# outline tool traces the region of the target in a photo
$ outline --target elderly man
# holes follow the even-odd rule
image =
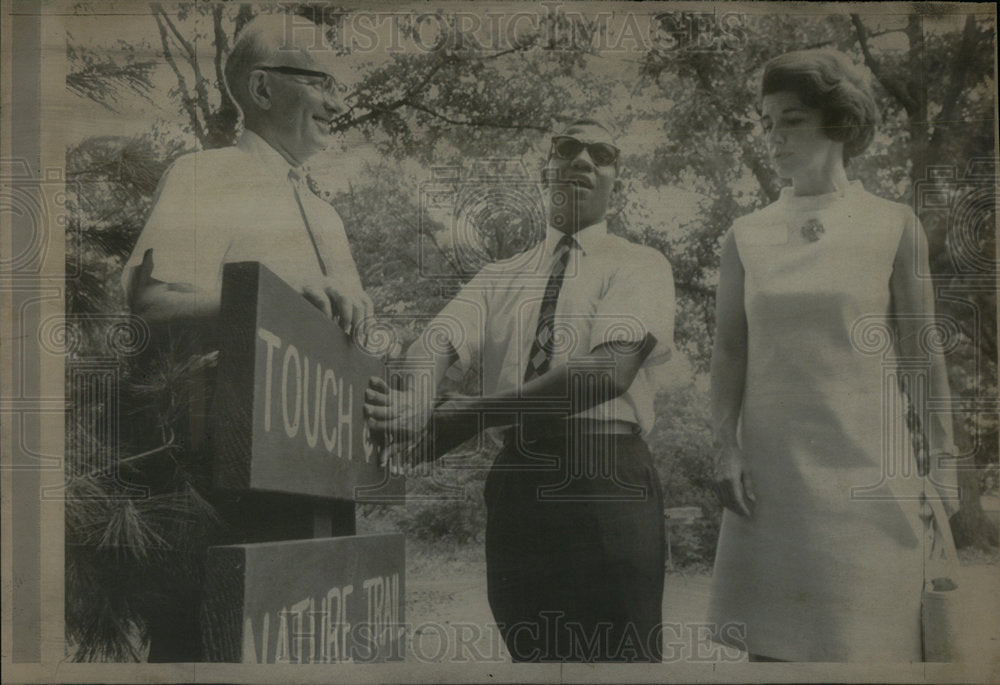
[[[131,309],[151,323],[211,319],[219,309],[223,265],[228,262],[260,261],[325,312],[339,319],[348,333],[372,314],[372,303],[362,289],[341,220],[333,208],[309,191],[301,165],[331,143],[335,121],[345,110],[334,74],[333,50],[322,42],[322,30],[305,20],[289,15],[260,16],[242,29],[225,64],[225,83],[243,115],[244,130],[235,147],[193,153],[177,159],[162,179],[151,214],[123,272],[122,280]]]
[[[193,153],[178,158],[163,177],[149,219],[125,268],[122,280],[131,309],[152,324],[171,324],[171,333],[157,336],[155,343],[185,349],[176,339],[190,340],[200,354],[218,342],[212,336],[220,305],[223,265],[229,262],[254,261],[262,263],[352,333],[372,314],[372,302],[363,292],[341,220],[333,208],[310,191],[300,166],[331,143],[335,121],[346,109],[339,95],[332,49],[323,45],[321,29],[296,16],[261,16],[246,25],[235,42],[225,66],[226,85],[243,115],[244,129],[235,147]],[[183,578],[187,591],[156,600],[158,609],[151,611],[149,661],[198,661],[200,654],[197,614],[201,581],[196,570]],[[207,371],[201,379],[205,384],[185,397],[189,410],[177,420],[179,440],[196,457],[210,437],[202,422],[215,375]],[[159,470],[149,461],[147,479],[152,488],[162,488],[174,477],[170,464]],[[214,504],[222,508],[236,505],[222,498]]]
[[[544,178],[549,190],[549,225],[544,240],[521,255],[486,267],[450,302],[428,328],[434,338],[415,343],[406,356],[429,370],[408,388],[432,388],[423,398],[413,389],[390,389],[382,379],[372,379],[365,401],[371,426],[405,444],[419,444],[419,436],[429,422],[434,456],[485,427],[504,427],[504,444],[484,485],[487,508],[486,548],[489,603],[514,661],[659,661],[662,653],[660,616],[663,586],[664,540],[661,487],[642,434],[653,426],[652,368],[671,356],[674,303],[671,267],[660,253],[607,233],[605,218],[612,195],[620,191],[618,151],[607,128],[594,120],[579,120],[553,138]],[[451,365],[478,370],[483,392],[474,397],[450,397],[433,408],[436,389]]]

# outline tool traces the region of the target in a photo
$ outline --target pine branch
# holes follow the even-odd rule
[[[119,112],[110,102],[119,102],[118,89],[124,88],[148,101],[152,86],[148,78],[155,67],[155,62],[132,62],[125,65],[118,65],[114,60],[90,63],[79,69],[68,73],[66,77],[66,85],[70,92],[93,101],[110,111]]]
[[[167,441],[158,447],[145,451],[141,453],[124,458],[119,459],[118,464],[123,465],[132,463],[160,453],[164,451],[176,448],[175,441],[175,434],[173,429],[169,427],[169,436]]]

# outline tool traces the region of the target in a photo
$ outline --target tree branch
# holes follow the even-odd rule
[[[228,40],[222,25],[222,5],[217,4],[212,7],[213,13],[213,27],[215,42],[214,66],[216,76],[220,89],[224,91],[223,55],[228,51]]]
[[[744,161],[750,169],[756,179],[770,202],[777,200],[780,190],[776,180],[776,176],[767,164],[766,165],[748,143],[745,143],[742,149],[743,157]]]
[[[371,104],[365,105],[370,111],[358,117],[343,122],[334,127],[337,132],[349,129],[405,106],[424,112],[453,125],[476,126],[522,130],[536,130],[544,133],[548,131],[548,127],[502,123],[485,119],[473,120],[459,120],[448,117],[415,100],[414,97],[427,88],[436,74],[447,64],[457,61],[453,56],[444,55],[419,81],[406,90],[403,96],[386,104]],[[528,46],[517,46],[503,50],[482,59],[494,59],[505,55],[523,51]]]
[[[907,91],[903,84],[886,73],[871,51],[869,43],[869,34],[859,15],[852,12],[851,21],[854,26],[859,44],[866,64],[872,73],[888,92],[901,103],[909,115],[915,115],[918,104]]]
[[[695,68],[695,76],[703,94],[711,101],[714,109],[721,114],[725,129],[732,133],[741,130],[732,108],[728,106],[719,89],[715,87],[704,63],[698,62]],[[760,185],[761,189],[771,202],[777,200],[779,189],[774,172],[770,168],[757,154],[744,136],[741,150],[743,159]]]
[[[160,6],[159,10],[162,17],[178,43],[187,54],[186,59],[193,71],[194,77],[194,85],[197,104],[206,122],[211,119],[211,109],[205,79],[201,71],[196,51],[192,43],[186,39],[168,15],[167,15]],[[200,139],[203,145],[206,141]]]
[[[238,35],[243,28],[249,21],[253,19],[254,15],[253,11],[249,3],[240,4],[240,8],[237,13],[234,30],[234,35]]]
[[[408,90],[401,100],[405,100],[415,95],[427,87],[434,76],[445,64],[447,60],[441,60],[436,64],[435,64],[423,78],[416,84]]]
[[[214,67],[218,90],[220,94],[220,104],[215,116],[206,121],[209,135],[212,139],[213,145],[224,145],[232,142],[232,136],[239,118],[238,107],[226,88],[223,61],[229,47],[229,41],[223,25],[223,7],[220,3],[212,6],[212,13],[214,37]]]
[[[519,44],[519,45],[487,55],[480,56],[482,60],[493,60],[509,54],[522,52],[526,51],[529,47],[533,47],[533,44]]]
[[[548,131],[549,127],[532,124],[523,124],[494,121],[487,119],[460,120],[452,118],[429,108],[421,103],[406,100],[403,104],[419,111],[421,111],[452,125],[495,128],[519,130],[536,130],[544,133]]]
[[[187,54],[188,61],[196,60],[197,55],[192,44],[184,38],[177,28],[175,23],[169,17],[160,4],[155,4],[155,9],[159,11],[174,36],[176,41]]]
[[[180,70],[169,46],[169,38],[161,17],[163,9],[153,6],[153,15],[158,27],[165,60],[173,71],[177,80],[183,108],[188,115],[196,138],[201,142],[204,137],[204,129],[198,117],[198,111],[194,99],[191,95],[184,76]]]
[[[955,115],[962,92],[965,86],[966,76],[969,65],[973,58],[976,39],[975,15],[969,14],[966,18],[961,41],[955,55],[942,104],[942,108],[939,116],[934,123],[934,130],[929,145],[930,150],[938,149],[943,143],[949,129],[948,123],[954,122]]]
[[[338,132],[352,128],[376,118],[381,115],[395,110],[406,104],[406,100],[419,92],[427,86],[432,78],[443,66],[445,62],[441,60],[419,81],[406,91],[405,95],[385,105],[375,104],[362,105],[370,110],[364,115],[338,123],[333,129]]]
[[[422,235],[427,237],[442,257],[448,264],[456,275],[463,276],[463,272],[458,265],[452,258],[448,251],[443,248],[432,231],[427,228],[427,224],[423,223],[423,228],[418,227],[416,232],[418,236]]]

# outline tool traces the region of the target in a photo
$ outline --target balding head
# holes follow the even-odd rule
[[[339,93],[338,62],[334,49],[325,41],[322,28],[303,18],[288,14],[262,15],[246,25],[235,42],[225,67],[225,77],[229,91],[242,112],[245,128],[257,134],[277,150],[294,166],[330,145],[338,117],[347,111]]]
[[[240,32],[226,61],[224,75],[227,87],[234,100],[246,116],[253,103],[249,93],[250,72],[261,66],[289,66],[326,73],[336,77],[338,66],[334,50],[325,39],[323,27],[301,17],[289,14],[280,13],[269,15],[260,15],[247,24]]]

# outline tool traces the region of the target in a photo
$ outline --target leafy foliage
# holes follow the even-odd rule
[[[542,231],[532,217],[496,206],[483,211],[468,233],[459,217],[435,209],[429,191],[440,193],[454,206],[474,206],[484,187],[531,188],[547,152],[541,135],[582,114],[605,119],[622,132],[624,190],[609,220],[610,230],[662,251],[673,265],[678,295],[677,343],[695,374],[657,398],[657,425],[649,438],[668,506],[698,505],[705,516],[673,539],[677,562],[706,564],[714,553],[720,512],[710,488],[712,454],[707,412],[706,373],[711,352],[720,239],[734,218],[772,201],[780,188],[757,133],[756,89],[764,61],[791,48],[830,47],[849,53],[874,73],[884,121],[870,150],[848,169],[871,191],[889,199],[913,203],[918,182],[946,189],[956,201],[995,182],[995,161],[986,159],[976,179],[963,181],[969,161],[994,150],[994,18],[970,14],[959,26],[920,12],[902,17],[748,14],[742,18],[744,39],[735,50],[698,51],[646,45],[623,57],[583,39],[603,36],[597,21],[559,10],[546,11],[535,25],[504,45],[487,45],[453,14],[431,11],[440,29],[432,46],[359,58],[351,110],[339,125],[352,141],[363,139],[376,153],[342,184],[340,160],[316,165],[317,179],[344,219],[362,278],[380,313],[407,344],[483,261],[507,256],[530,244]],[[195,466],[202,456],[182,439],[188,379],[199,374],[204,358],[176,356],[150,368],[121,362],[122,402],[130,431],[113,444],[91,432],[95,417],[117,410],[109,404],[76,402],[67,438],[71,497],[67,502],[67,629],[80,660],[140,658],[156,603],[189,586],[198,569],[189,554],[215,525]],[[172,12],[154,5],[149,24],[150,43],[158,45],[155,64],[121,41],[99,49],[83,48],[68,36],[69,91],[112,108],[128,97],[153,98],[149,80],[155,68],[170,70],[170,115],[203,149],[231,144],[238,133],[238,113],[221,84],[221,63],[238,29],[253,16],[249,5],[197,2]],[[998,541],[978,502],[980,487],[994,488],[998,422],[975,407],[997,394],[995,292],[981,285],[995,278],[995,216],[976,214],[976,223],[958,226],[949,212],[922,211],[942,312],[961,322],[959,346],[948,357],[952,388],[964,407],[956,422],[959,442],[979,469],[962,470],[969,484],[955,526],[958,543],[983,547]],[[68,252],[83,257],[83,271],[69,282],[67,310],[71,315],[124,311],[117,282],[121,265],[141,229],[159,177],[185,146],[153,130],[147,136],[84,138],[67,151],[71,212]],[[367,512],[416,537],[468,542],[479,538],[485,521],[480,486],[492,453],[488,449],[442,471],[450,490],[434,480],[410,479],[424,502]],[[89,472],[85,457],[103,450],[115,455],[127,482],[154,488],[144,499],[109,474]],[[350,11],[301,5],[293,11],[321,21],[334,33],[349,19]],[[97,355],[104,331],[86,321],[78,361]],[[401,39],[414,41],[420,27],[412,15],[397,15]],[[954,166],[955,179],[928,179],[928,168],[946,159]],[[459,170],[436,181],[433,169]],[[502,174],[504,164],[518,166],[516,174]]]

